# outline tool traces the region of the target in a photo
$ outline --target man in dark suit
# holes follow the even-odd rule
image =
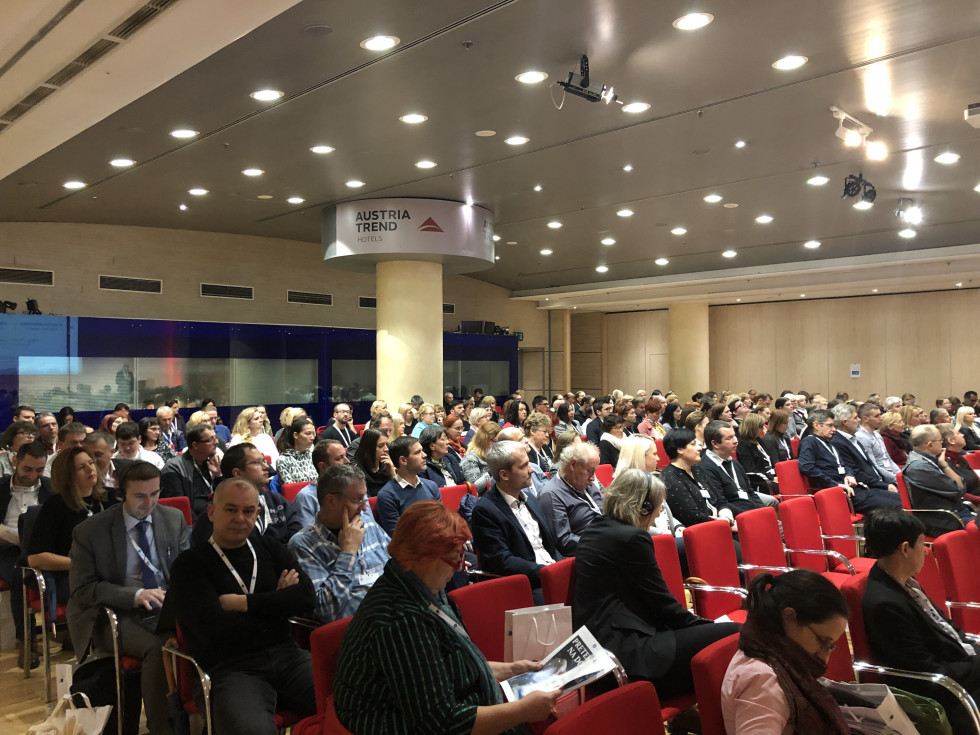
[[[114,437],[106,432],[98,431],[88,434],[84,439],[82,444],[96,462],[97,470],[103,486],[107,491],[110,497],[120,501],[118,495],[119,477],[124,469],[131,464],[131,460],[120,458],[112,459],[112,448],[115,442]]]
[[[161,497],[173,497],[184,496],[190,499],[193,518],[195,522],[206,513],[209,497],[221,478],[220,462],[216,452],[216,437],[212,427],[204,424],[199,424],[190,430],[187,435],[188,448],[186,452],[168,461],[162,470],[161,483]]]
[[[155,629],[169,584],[171,563],[190,546],[183,514],[178,510],[158,505],[160,490],[160,471],[151,463],[136,461],[121,474],[119,489],[123,501],[84,521],[75,528],[71,550],[70,595],[67,612],[71,636],[79,651],[88,645],[101,610],[108,606],[118,614],[120,653],[142,659],[141,685],[150,735],[170,734],[166,680],[161,649],[168,635]],[[108,651],[112,648],[96,642],[97,649]]]
[[[866,634],[876,663],[900,669],[943,674],[957,681],[975,698],[980,694],[980,647],[967,640],[965,636],[925,594],[915,577],[921,570],[925,559],[925,527],[919,517],[897,509],[877,509],[865,519],[865,532],[868,549],[878,559],[870,571],[862,607]],[[902,678],[901,686],[937,699],[944,706],[955,733],[972,731],[973,726],[965,711],[945,689]]]
[[[864,514],[877,507],[901,507],[901,500],[896,486],[886,481],[856,438],[856,433],[860,425],[857,409],[845,402],[835,406],[832,412],[834,417],[836,429],[830,440],[831,445],[836,447],[850,474],[856,479],[858,484],[848,490],[851,495],[855,512]]]
[[[774,505],[779,502],[770,496],[757,493],[752,487],[747,475],[738,460],[734,458],[738,442],[734,430],[728,421],[710,421],[703,432],[706,447],[702,454],[702,460],[692,470],[696,479],[707,487],[712,494],[724,496],[735,516],[743,512],[768,505]]]
[[[160,428],[159,441],[168,445],[175,451],[179,453],[187,446],[184,433],[179,429],[175,422],[175,417],[179,419],[179,414],[173,409],[168,406],[164,406],[156,410],[156,415]]]
[[[37,442],[30,442],[22,445],[11,459],[13,474],[0,478],[0,579],[9,584],[11,609],[18,646],[18,663],[24,667],[24,650],[23,591],[21,570],[17,563],[21,554],[20,539],[18,533],[18,518],[31,506],[43,504],[51,494],[50,481],[43,475],[48,457],[46,446]],[[38,666],[36,653],[30,652],[28,665],[32,668]]]
[[[562,558],[557,549],[554,537],[536,499],[524,490],[532,485],[532,469],[525,450],[520,443],[512,441],[499,441],[487,453],[487,463],[493,482],[491,486],[475,505],[471,521],[475,544],[484,571],[501,575],[525,574],[529,579],[536,604],[543,604],[539,572],[541,567]]]
[[[595,408],[596,414],[586,427],[586,438],[589,443],[598,446],[603,431],[602,426],[602,420],[614,411],[614,403],[611,395],[606,395],[598,399],[595,403]]]

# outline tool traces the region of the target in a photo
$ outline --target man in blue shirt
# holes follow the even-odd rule
[[[389,446],[389,456],[396,469],[395,477],[379,490],[375,512],[378,522],[389,535],[393,534],[396,523],[402,512],[411,504],[420,500],[441,500],[441,495],[436,483],[417,476],[426,470],[426,456],[418,438],[403,436],[395,439]]]
[[[368,591],[381,574],[389,558],[387,548],[390,538],[365,511],[367,504],[366,488],[363,471],[355,465],[337,464],[326,468],[317,483],[319,511],[313,523],[291,538],[289,544],[301,567],[311,579],[316,596],[315,617],[324,624],[353,615]]]

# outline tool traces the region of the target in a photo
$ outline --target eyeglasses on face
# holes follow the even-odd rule
[[[806,627],[813,633],[817,640],[820,649],[826,652],[832,652],[837,649],[837,646],[833,639],[822,635],[813,628],[811,624],[807,624]]]

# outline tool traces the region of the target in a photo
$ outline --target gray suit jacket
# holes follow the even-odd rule
[[[106,510],[85,520],[75,528],[71,550],[70,597],[67,608],[70,634],[79,651],[83,651],[91,638],[94,625],[102,608],[107,606],[120,611],[134,611],[134,598],[139,588],[126,584],[126,569],[129,545],[126,535],[122,504],[115,504]],[[171,564],[181,552],[189,548],[189,536],[182,512],[173,508],[157,505],[152,514],[154,543],[166,587],[169,582]]]

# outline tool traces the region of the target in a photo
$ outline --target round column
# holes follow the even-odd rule
[[[441,401],[443,390],[443,362],[442,265],[438,263],[411,261],[389,261],[378,263],[376,269],[377,311],[377,395],[388,401],[390,407],[417,394],[432,404]]]
[[[695,392],[709,390],[709,330],[708,307],[706,303],[687,302],[669,305],[669,353],[668,357],[670,380],[670,388],[684,401],[689,400]]]

